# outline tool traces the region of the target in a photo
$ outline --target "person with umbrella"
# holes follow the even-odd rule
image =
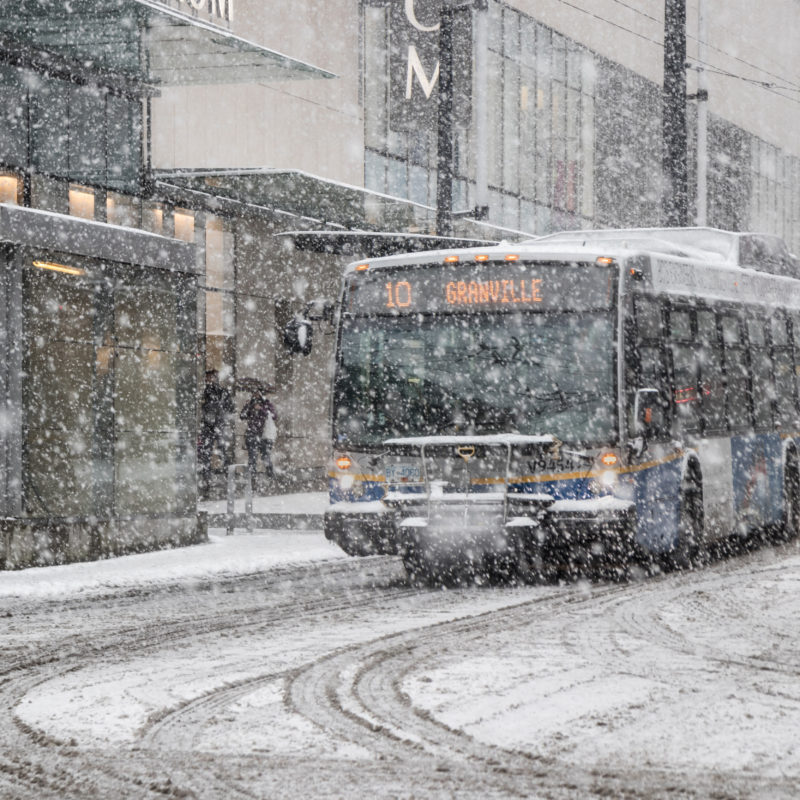
[[[202,481],[207,488],[210,480],[212,456],[215,450],[219,451],[223,468],[227,467],[230,460],[231,429],[232,415],[235,411],[233,393],[220,383],[218,370],[208,370],[205,374],[205,384],[201,407],[201,427],[199,439],[199,459]]]
[[[251,483],[255,481],[259,458],[263,460],[266,476],[271,477],[275,476],[271,458],[272,450],[276,436],[277,411],[273,403],[267,398],[267,393],[272,391],[272,387],[261,383],[253,385],[251,397],[244,406],[239,417],[246,422],[245,439]]]

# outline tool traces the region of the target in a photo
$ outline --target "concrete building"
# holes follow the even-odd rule
[[[0,20],[0,352],[0,568],[83,559],[204,539],[205,531],[197,513],[196,467],[198,351],[198,284],[203,282],[207,257],[193,245],[193,217],[162,203],[148,191],[148,149],[151,97],[168,82],[276,80],[328,73],[247,42],[214,25],[181,15],[148,0],[78,0],[69,4],[23,0],[5,5]]]
[[[432,246],[441,232],[437,216],[439,139],[436,119],[444,62],[439,49],[442,18],[452,22],[453,235],[490,241],[563,229],[663,225],[662,94],[664,63],[664,4],[610,0],[520,0],[476,2],[451,13],[441,0],[335,0],[325,3],[274,4],[253,0],[80,0],[72,5],[86,26],[108,14],[137,14],[138,34],[118,25],[113,44],[96,35],[53,42],[51,29],[30,41],[31,58],[90,60],[96,73],[87,85],[102,87],[109,114],[124,112],[116,97],[135,97],[141,110],[107,128],[106,173],[70,171],[0,154],[7,181],[6,200],[142,229],[196,245],[198,375],[213,367],[232,388],[248,377],[272,383],[281,417],[276,455],[285,485],[320,484],[328,454],[329,367],[334,350],[332,330],[320,320],[311,356],[288,355],[281,344],[281,328],[315,298],[336,299],[341,268],[349,260],[409,245]],[[703,0],[705,27],[700,20],[700,0],[686,0],[687,93],[707,88],[709,100],[687,99],[689,191],[695,199],[698,169],[707,189],[689,208],[711,227],[779,233],[796,253],[800,244],[800,52],[796,46],[800,9],[796,0],[780,0],[754,13],[745,3]],[[14,65],[22,27],[6,18],[0,25],[4,63]],[[31,137],[59,153],[65,149],[61,127],[31,125]],[[56,28],[64,22],[41,0],[16,0],[22,12],[43,14]],[[707,139],[698,156],[696,128],[706,117]],[[75,88],[75,102],[98,90]],[[243,461],[239,426],[235,461]],[[50,67],[34,67],[50,78]]]

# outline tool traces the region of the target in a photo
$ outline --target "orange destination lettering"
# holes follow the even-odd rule
[[[475,281],[448,282],[445,287],[445,298],[447,303],[451,305],[479,305],[513,303],[539,303],[543,301],[540,291],[542,279],[530,279],[530,287],[527,280],[507,279],[502,279],[482,283]],[[402,304],[395,298],[398,305]]]

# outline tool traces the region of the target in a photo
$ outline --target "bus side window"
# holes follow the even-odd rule
[[[663,323],[662,305],[659,300],[651,297],[635,297],[635,330],[627,329],[625,335],[632,335],[635,340],[635,346],[625,355],[628,366],[629,410],[629,430],[635,430],[635,423],[633,419],[636,390],[646,388],[656,389],[662,402],[651,407],[648,413],[650,420],[647,433],[648,437],[658,439],[668,435],[670,426],[670,413],[664,353],[662,349]]]
[[[794,372],[791,343],[787,328],[787,321],[781,313],[777,312],[771,319],[770,327],[775,384],[777,420],[779,427],[783,430],[791,430],[796,427],[798,419],[797,408],[795,400]]]
[[[752,384],[752,393],[755,425],[757,429],[771,428],[773,420],[772,407],[775,399],[775,389],[772,374],[772,368],[769,350],[766,346],[765,328],[763,320],[750,318],[747,321],[748,336],[750,344],[750,357]]]
[[[697,322],[698,330],[697,339],[700,345],[698,354],[700,373],[700,389],[703,424],[705,432],[721,432],[726,430],[727,424],[725,409],[724,386],[722,368],[722,351],[715,312],[703,310],[697,312]]]
[[[791,325],[792,333],[791,342],[793,345],[793,372],[795,384],[795,403],[800,402],[800,315],[793,314],[791,318]]]
[[[700,412],[700,391],[698,377],[698,364],[696,338],[693,334],[693,312],[685,309],[670,309],[669,320],[670,347],[672,366],[672,400],[675,410],[675,420],[679,431],[695,431],[699,428]]]
[[[741,336],[740,324],[738,318],[731,316],[723,316],[721,320],[724,349],[724,361],[726,412],[729,423],[732,429],[750,428],[751,424],[750,406],[751,402],[747,359]]]
[[[658,301],[652,298],[644,297],[637,297],[635,302],[636,325],[639,341],[646,340],[661,340],[662,328],[661,307]]]
[[[656,346],[641,346],[639,350],[639,373],[638,384],[639,388],[654,388],[658,391],[663,403],[652,407],[649,413],[650,423],[648,430],[648,435],[655,439],[661,438],[668,435],[670,426],[669,411],[669,404],[665,389],[666,385],[666,378],[664,366],[664,358],[661,348]]]

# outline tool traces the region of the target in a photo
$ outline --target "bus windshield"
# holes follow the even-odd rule
[[[338,443],[352,445],[377,445],[388,438],[435,435],[517,433],[526,435],[551,434],[568,443],[583,444],[610,442],[616,430],[614,392],[615,357],[613,316],[610,311],[499,314],[417,314],[393,316],[344,316],[340,355],[334,391],[334,437]]]

